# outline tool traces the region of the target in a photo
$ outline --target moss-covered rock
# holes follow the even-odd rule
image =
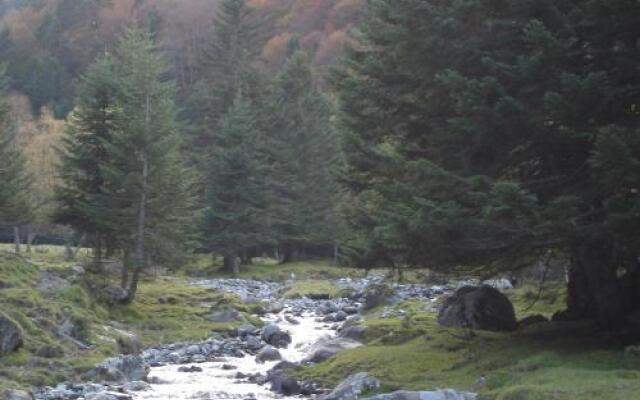
[[[6,315],[0,312],[0,357],[7,355],[19,349],[24,344],[22,330],[18,324]]]

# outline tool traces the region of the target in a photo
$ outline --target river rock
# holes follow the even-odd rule
[[[477,400],[477,394],[466,392],[460,392],[449,389],[445,390],[427,391],[399,391],[387,394],[383,394],[370,397],[364,400]]]
[[[282,303],[278,302],[274,302],[267,304],[265,308],[268,313],[277,314],[278,314],[284,310],[284,306]]]
[[[346,306],[342,308],[342,312],[343,311],[349,315],[354,315],[359,313],[358,308],[354,306]]]
[[[360,340],[364,335],[366,331],[366,327],[359,325],[353,325],[342,328],[339,332],[339,337],[346,338],[354,340]]]
[[[210,316],[209,315],[209,320],[213,322],[221,323],[235,321],[246,321],[246,318],[239,311],[232,308],[227,308],[222,310],[216,311]]]
[[[237,328],[237,335],[241,338],[245,338],[246,336],[255,335],[257,331],[257,329],[254,325],[248,324],[244,324]]]
[[[268,378],[271,384],[270,390],[276,393],[281,394],[287,396],[292,396],[297,395],[301,393],[301,387],[298,381],[294,378],[290,376],[285,372],[281,370],[279,370],[269,374]]]
[[[361,372],[350,376],[336,387],[332,392],[325,396],[321,397],[321,400],[357,400],[362,393],[379,388],[380,386],[380,381],[365,372]]]
[[[264,327],[262,334],[262,339],[267,343],[275,347],[280,348],[286,348],[290,344],[292,340],[290,335],[286,332],[282,331],[276,324],[271,324]]]
[[[8,400],[32,400],[34,399],[33,395],[29,392],[24,391],[20,390],[7,389],[2,392],[3,396],[2,398]]]
[[[299,321],[292,316],[287,314],[287,315],[284,316],[284,319],[289,323],[293,325],[299,325],[300,323],[300,321]]]
[[[97,382],[118,383],[123,383],[135,381],[146,381],[149,372],[149,368],[145,363],[142,357],[138,355],[127,355],[119,357],[111,358],[99,364],[86,375],[90,378]]]
[[[109,287],[104,290],[103,294],[104,300],[107,304],[113,306],[113,305],[122,304],[125,302],[129,295],[128,290],[118,287]]]
[[[394,290],[385,284],[375,284],[366,288],[362,296],[364,302],[363,307],[365,310],[369,310],[384,304],[393,296]]]
[[[201,372],[204,370],[200,367],[196,366],[183,366],[178,368],[178,372],[191,373]]]
[[[22,331],[18,325],[14,321],[4,314],[0,312],[0,357],[7,355],[23,346],[23,340]]]
[[[248,350],[253,351],[257,351],[264,347],[265,345],[260,339],[254,336],[248,336],[245,341],[245,345]]]
[[[269,345],[264,347],[258,354],[256,357],[256,362],[263,363],[269,361],[274,361],[281,360],[281,355],[279,351],[275,348]]]
[[[105,391],[94,393],[86,395],[86,400],[131,400],[132,398],[131,396],[126,394],[115,392]]]
[[[336,312],[334,315],[334,321],[338,322],[342,322],[346,320],[347,316],[347,313],[341,310],[341,311]]]
[[[133,381],[135,382],[130,382],[125,384],[123,387],[127,392],[133,392],[146,391],[151,389],[151,387],[148,383],[141,381]]]
[[[322,303],[318,308],[319,313],[326,315],[335,313],[340,310],[339,309],[335,303],[330,301],[329,301]]]
[[[142,350],[142,344],[139,339],[135,334],[127,333],[122,335],[117,338],[117,342],[118,348],[120,353],[126,355],[131,355],[140,354]]]
[[[438,316],[438,323],[446,327],[469,328],[492,331],[511,331],[517,328],[514,309],[510,300],[503,294],[492,286],[466,286],[459,289],[452,295],[446,299],[440,309]]]
[[[344,350],[358,347],[362,345],[361,343],[351,339],[342,337],[336,337],[338,338],[326,339],[322,339],[313,345],[310,350],[311,355],[304,360],[304,362],[317,363],[327,360],[336,354]]]

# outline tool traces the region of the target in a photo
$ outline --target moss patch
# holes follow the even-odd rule
[[[331,282],[327,280],[304,280],[302,281],[296,281],[286,287],[282,294],[283,297],[288,298],[294,298],[307,297],[313,299],[329,299],[338,297],[341,293],[341,289]]]
[[[245,312],[249,311],[236,298],[211,289],[190,285],[187,278],[162,278],[142,280],[135,302],[129,306],[108,308],[93,296],[99,289],[116,281],[116,277],[86,274],[81,282],[45,293],[37,289],[41,269],[59,270],[64,276],[76,262],[65,261],[63,247],[46,246],[43,251],[37,246],[30,255],[17,256],[0,249],[0,308],[22,328],[24,335],[25,347],[20,351],[0,359],[0,389],[53,385],[63,380],[74,379],[106,358],[117,354],[116,338],[126,331],[136,333],[145,345],[205,339],[216,332],[227,332],[241,323],[215,323],[208,320],[208,316],[217,308],[233,307]],[[68,319],[75,326],[73,336],[93,345],[91,349],[82,349],[59,334],[59,326]],[[55,348],[65,355],[52,359],[39,356],[45,355],[48,348]],[[254,323],[259,323],[247,313],[247,318]]]
[[[293,279],[298,280],[311,280],[334,279],[349,276],[361,276],[365,273],[361,270],[331,265],[329,261],[323,260],[293,262],[285,264],[278,264],[274,259],[259,258],[254,260],[254,264],[242,266],[240,272],[240,278],[282,282]],[[221,270],[222,266],[220,259],[212,259],[210,256],[198,255],[184,268],[185,273],[192,276],[203,276],[216,278],[227,278],[234,276]]]
[[[512,333],[470,332],[439,327],[433,313],[426,311],[426,304],[419,301],[410,301],[396,306],[404,314],[388,318],[380,317],[381,309],[367,315],[365,346],[343,352],[321,364],[297,369],[296,374],[303,378],[317,380],[329,386],[335,385],[351,373],[367,371],[382,380],[384,391],[403,389],[412,390],[432,390],[436,388],[452,388],[479,392],[483,400],[575,400],[599,400],[603,398],[634,398],[640,390],[640,360],[625,357],[622,348],[611,346],[591,323],[540,324]],[[549,298],[563,298],[561,289],[551,289],[556,293],[544,294],[542,301],[525,313],[551,314],[564,304],[561,300],[550,303]],[[530,301],[529,289],[525,288],[510,292],[521,318]]]

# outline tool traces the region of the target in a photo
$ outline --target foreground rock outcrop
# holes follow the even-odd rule
[[[88,372],[87,376],[96,382],[117,383],[124,383],[136,381],[146,381],[150,369],[141,356],[137,355],[126,355],[128,356],[117,357],[108,359],[98,365],[92,370]]]
[[[357,400],[363,393],[380,388],[380,381],[374,377],[365,372],[361,372],[350,376],[336,387],[331,393],[321,398],[321,400]]]
[[[477,400],[477,394],[466,392],[460,392],[449,389],[445,390],[427,391],[399,391],[387,394],[383,394],[367,398],[366,400]]]
[[[21,329],[14,321],[4,314],[0,313],[0,357],[7,355],[19,349],[23,344],[23,338]]]
[[[332,357],[342,351],[362,346],[362,343],[359,342],[352,339],[341,337],[337,337],[335,338],[322,340],[316,343],[311,347],[310,354],[303,362],[319,363]]]
[[[438,323],[446,327],[469,328],[492,331],[512,331],[518,327],[512,302],[504,294],[490,286],[484,285],[482,286],[466,286],[459,289],[452,295],[446,299],[440,309],[438,316]]]

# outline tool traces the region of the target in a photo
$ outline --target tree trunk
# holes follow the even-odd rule
[[[17,225],[13,227],[14,241],[16,255],[17,253],[18,255],[21,251],[21,246],[20,229]]]
[[[93,249],[93,270],[97,272],[100,272],[101,267],[102,263],[103,243],[101,238],[99,235],[95,237],[95,243]],[[75,259],[75,254],[74,257]]]
[[[564,317],[571,320],[586,319],[596,319],[605,329],[613,329],[625,324],[627,315],[632,307],[631,301],[633,296],[634,285],[625,285],[626,276],[618,277],[616,258],[613,240],[602,238],[585,241],[585,242],[574,247],[569,270],[569,276],[567,302],[568,307]]]
[[[339,243],[337,242],[335,242],[333,246],[333,264],[336,266],[340,265],[339,264],[340,250]]]
[[[124,251],[123,258],[121,274],[121,288],[123,289],[127,289],[128,287],[129,282],[130,264],[131,260],[130,259],[130,253],[129,249],[125,249]]]
[[[240,266],[238,261],[238,257],[235,255],[228,255],[224,257],[223,264],[224,271],[231,273],[235,276],[239,276],[240,270]]]
[[[281,259],[279,263],[284,264],[289,263],[293,261],[297,258],[297,250],[296,246],[292,243],[288,242],[284,246]]]
[[[138,215],[135,250],[135,262],[132,277],[128,291],[128,295],[125,301],[125,304],[130,304],[134,299],[137,292],[140,274],[145,265],[146,260],[144,243],[145,239],[146,210],[147,194],[148,168],[148,162],[145,156],[141,155],[142,167],[142,181],[141,190],[138,208]]]
[[[73,252],[73,258],[75,259],[84,244],[87,235],[85,234],[83,234],[78,242],[76,246],[76,248]]]
[[[34,238],[33,231],[32,233],[32,228],[31,224],[29,224],[26,226],[27,232],[27,237],[26,248],[26,252],[30,254],[32,251],[32,245]]]

